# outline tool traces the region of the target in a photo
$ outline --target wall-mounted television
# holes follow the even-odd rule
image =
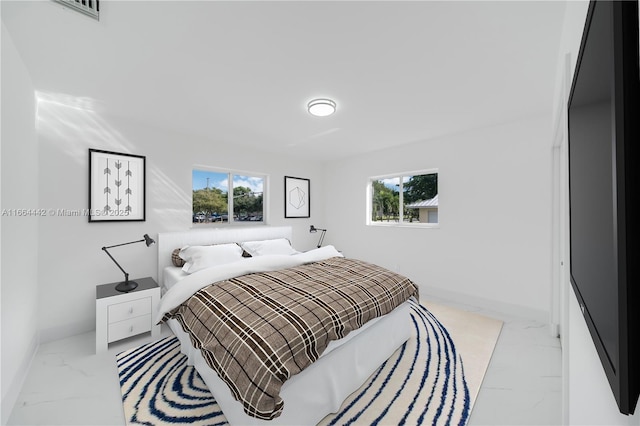
[[[639,396],[640,342],[639,314],[640,310],[640,211],[637,206],[640,199],[640,137],[638,49],[638,5],[637,1],[590,1],[568,105],[569,143],[570,265],[571,283],[621,414],[633,414]]]

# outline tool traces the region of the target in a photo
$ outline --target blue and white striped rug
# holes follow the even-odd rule
[[[416,333],[388,359],[363,386],[346,400],[340,411],[324,418],[320,425],[422,425],[466,425],[470,412],[471,400],[464,374],[462,361],[448,332],[438,320],[422,305],[413,302],[411,314]],[[188,424],[193,425],[226,425],[226,419],[204,383],[194,368],[186,364],[186,357],[180,352],[178,340],[174,337],[169,337],[117,354],[117,361],[125,415],[127,424],[164,425]]]

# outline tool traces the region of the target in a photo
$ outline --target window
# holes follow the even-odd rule
[[[425,171],[391,175],[371,178],[369,184],[369,214],[367,223],[371,225],[411,225],[432,226],[438,224],[438,174],[436,170]]]
[[[194,169],[192,177],[193,195],[192,202],[193,224],[200,224],[240,222],[264,223],[264,190],[266,178],[265,176],[225,171]],[[229,196],[229,188],[231,188],[231,196]]]

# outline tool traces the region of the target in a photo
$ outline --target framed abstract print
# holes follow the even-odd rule
[[[310,181],[309,179],[285,176],[285,218],[310,218]]]

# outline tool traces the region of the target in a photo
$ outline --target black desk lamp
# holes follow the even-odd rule
[[[142,240],[138,240],[106,247],[102,247],[102,249],[113,261],[124,274],[126,280],[116,285],[116,290],[123,292],[128,292],[133,290],[139,285],[134,281],[129,281],[129,275],[120,265],[115,259],[108,251],[107,249],[135,243],[144,242],[146,243],[147,247],[155,243],[155,241],[150,238],[148,234],[144,234],[144,238]]]
[[[318,231],[322,231],[321,237],[320,238],[318,242],[317,248],[320,248],[324,239],[325,235],[327,230],[325,229],[316,228],[313,224],[312,226],[311,224],[309,233],[315,233]]]

